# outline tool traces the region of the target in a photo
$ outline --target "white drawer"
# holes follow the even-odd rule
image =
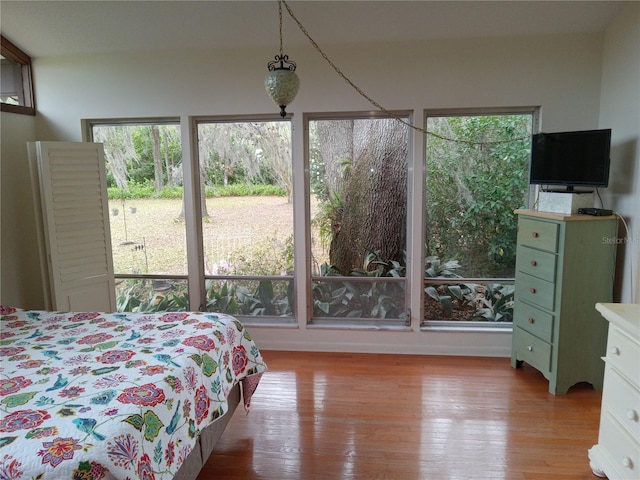
[[[602,409],[611,413],[636,441],[640,442],[640,392],[619,375],[609,364],[606,365],[602,404]]]
[[[639,345],[613,325],[610,325],[607,347],[606,360],[618,369],[626,377],[637,384],[640,377],[640,350]]]
[[[608,474],[609,479],[622,480],[637,480],[640,476],[640,444],[634,440],[620,427],[615,419],[607,412],[603,412],[600,426],[599,439],[598,445],[604,449],[611,462],[612,467],[615,469],[616,475],[614,476]]]

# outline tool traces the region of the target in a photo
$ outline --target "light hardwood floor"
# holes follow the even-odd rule
[[[197,480],[232,479],[391,479],[410,480],[505,479],[596,480],[589,467],[587,450],[597,442],[601,394],[586,384],[575,385],[565,397],[548,394],[548,383],[539,372],[525,364],[522,369],[512,369],[508,358],[491,358],[263,351],[268,367],[256,392],[248,416],[240,406]]]

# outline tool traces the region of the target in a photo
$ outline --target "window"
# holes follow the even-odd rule
[[[297,194],[296,214],[309,220],[296,228],[304,229],[305,245],[294,248],[292,122],[275,115],[220,117],[190,117],[188,125],[175,119],[123,121],[99,120],[89,121],[93,141],[104,142],[108,176],[113,256],[116,270],[118,310],[124,311],[189,310],[191,305],[206,311],[225,312],[259,325],[296,325],[296,314],[305,308],[303,317],[311,326],[382,328],[405,328],[411,324],[410,310],[420,311],[421,326],[491,328],[511,328],[516,228],[514,209],[527,205],[529,147],[536,116],[534,107],[505,111],[442,111],[426,113],[425,158],[411,163],[410,153],[419,140],[402,120],[410,122],[410,113],[305,114],[303,144],[307,149],[304,167],[306,198]],[[297,278],[294,269],[294,252],[304,254],[305,278]],[[425,211],[424,233],[408,222]],[[183,148],[192,153],[189,163],[183,164]],[[306,300],[301,306],[293,303],[299,298]],[[188,137],[188,149],[180,143]]]
[[[408,324],[406,286],[407,192],[409,128],[395,119],[374,114],[364,116],[347,115],[337,116],[309,116],[308,123],[310,212],[312,236],[309,248],[312,306],[311,323],[321,324],[402,326]],[[408,114],[401,117],[408,121]]]
[[[188,310],[186,233],[184,215],[184,191],[180,125],[175,121],[149,122],[91,123],[92,140],[104,144],[107,177],[112,251],[116,283],[116,301],[118,311],[157,311],[161,310],[180,311]]]
[[[196,119],[203,213],[201,225],[206,285],[206,309],[241,316],[251,316],[253,322],[294,323],[293,207],[291,136],[291,122],[273,117],[243,119],[214,117]]]
[[[35,115],[35,106],[31,70],[31,58],[20,49],[3,36],[0,36],[1,44],[0,70],[1,76],[0,106],[2,111],[26,114]]]
[[[513,210],[527,205],[530,141],[536,113],[533,108],[520,111],[446,112],[428,112],[426,122],[427,134],[425,203],[426,213],[424,294],[424,325],[454,321],[458,326],[471,321],[474,326],[504,324],[512,321],[517,220]]]
[[[103,142],[105,152],[117,305],[118,311],[185,311],[196,302],[201,310],[227,313],[269,323],[294,323],[293,279],[293,218],[291,160],[291,124],[279,117],[265,116],[248,120],[235,118],[191,118],[190,127],[197,135],[197,153],[188,166],[184,164],[179,119],[145,120],[88,120],[91,141]],[[193,224],[185,210],[188,205],[199,205],[200,218]],[[185,180],[187,173],[196,178],[189,186]]]

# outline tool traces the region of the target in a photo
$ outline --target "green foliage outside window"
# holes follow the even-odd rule
[[[528,173],[531,127],[531,115],[495,115],[491,116],[429,118],[428,129],[455,141],[444,140],[435,136],[427,136],[426,191],[427,230],[426,235],[427,255],[435,255],[441,258],[454,258],[460,263],[462,276],[472,277],[512,277],[514,272],[517,220],[513,210],[524,206],[528,187]]]

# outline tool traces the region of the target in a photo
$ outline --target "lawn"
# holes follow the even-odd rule
[[[183,201],[175,199],[137,199],[133,200],[110,200],[110,223],[115,273],[125,274],[187,274],[185,220],[180,217]],[[207,199],[208,218],[203,219],[203,238],[205,254],[205,268],[209,274],[216,274],[224,263],[242,257],[247,261],[262,252],[278,258],[293,234],[293,207],[285,197],[275,196],[212,197]],[[118,213],[114,215],[113,209],[117,209]]]

